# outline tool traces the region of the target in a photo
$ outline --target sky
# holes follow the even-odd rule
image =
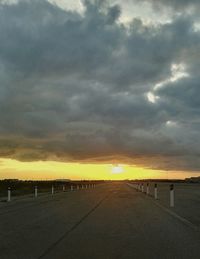
[[[182,178],[199,175],[200,163],[200,27],[199,9],[200,4],[199,0],[147,0],[0,0],[0,174],[0,178],[45,179],[61,178],[80,179]]]

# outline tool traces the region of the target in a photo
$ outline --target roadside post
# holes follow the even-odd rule
[[[170,186],[170,207],[174,207],[174,186],[172,183]]]
[[[71,184],[71,191],[73,191],[73,186]]]
[[[11,200],[11,189],[12,188],[8,187],[8,193],[7,202],[10,202]]]
[[[52,184],[51,194],[54,195],[54,186]]]
[[[39,197],[38,196],[38,189],[36,185],[35,187],[35,198]]]
[[[157,201],[158,197],[157,184],[155,182],[154,189],[154,197]]]
[[[142,194],[144,191],[144,186],[142,182]]]
[[[146,188],[146,194],[149,195],[149,183],[147,183],[147,188],[146,186],[147,190]]]

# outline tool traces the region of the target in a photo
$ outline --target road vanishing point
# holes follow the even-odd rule
[[[114,182],[97,185],[96,188],[69,192],[63,192],[53,195],[43,195],[36,198],[25,197],[22,199],[16,199],[9,203],[1,202],[0,207],[0,259],[7,259],[116,259],[180,259],[200,259],[200,231],[187,224],[157,204],[153,197],[148,197],[125,183],[121,182]]]

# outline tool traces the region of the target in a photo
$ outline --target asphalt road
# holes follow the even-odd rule
[[[174,183],[175,202],[175,206],[173,210],[173,211],[185,218],[194,224],[199,226],[200,228],[200,184],[178,183]],[[157,183],[158,189],[158,196],[159,198],[158,202],[162,205],[166,207],[169,207],[169,185],[172,183]],[[154,195],[154,184],[150,182],[150,194]]]
[[[182,259],[187,258],[194,259],[200,259],[200,231],[194,229],[169,213],[157,205],[152,198],[146,196],[123,183],[115,183],[98,186],[94,189],[62,193],[51,196],[40,197],[36,199],[30,198],[12,202],[0,204],[0,259],[37,259],[41,258],[48,259],[110,259],[114,258],[125,259],[138,259],[142,258],[155,259]]]

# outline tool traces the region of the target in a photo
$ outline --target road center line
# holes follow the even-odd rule
[[[103,202],[104,201],[112,194],[110,193],[107,195],[102,199],[88,212],[76,223],[68,230],[55,242],[41,255],[37,258],[39,259],[43,258],[51,251],[66,237],[81,224],[84,220],[100,206]]]

